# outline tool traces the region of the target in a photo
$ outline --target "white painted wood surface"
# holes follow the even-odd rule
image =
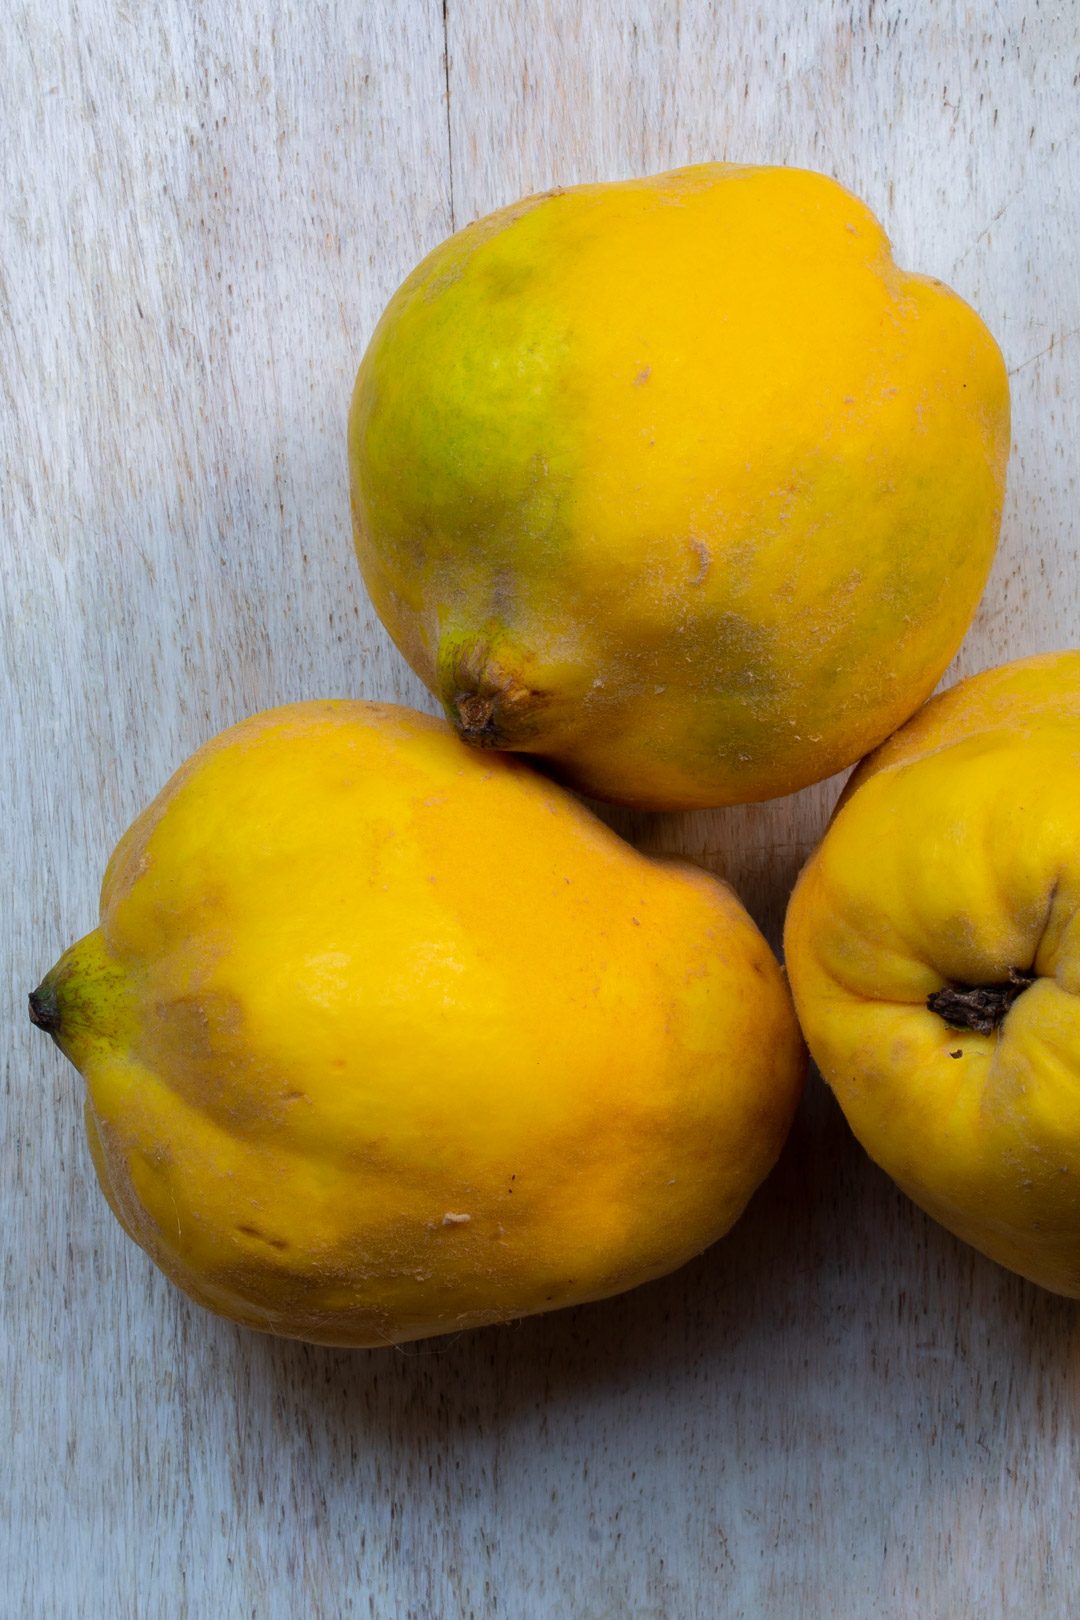
[[[1013,373],[1015,442],[1002,552],[958,671],[1080,640],[1076,528],[1080,377],[1078,13],[1070,0],[900,3],[896,0],[596,0],[230,0],[15,0],[0,22],[6,134],[0,294],[3,818],[5,1075],[0,1151],[3,1306],[0,1328],[0,1614],[22,1620],[373,1616],[378,1620],[814,1620],[815,1616],[1054,1620],[1080,1612],[1080,1315],[965,1250],[916,1211],[865,1161],[820,1085],[812,1086],[781,1166],[730,1239],[680,1274],[618,1301],[407,1350],[349,1354],[267,1341],[208,1317],[172,1290],[122,1234],[96,1191],[81,1134],[78,1078],[25,1022],[24,995],[65,944],[94,923],[97,883],[114,840],[182,758],[221,725],[272,702],[356,693],[427,704],[364,602],[348,533],[344,422],[354,368],[380,308],[405,271],[456,223],[551,182],[622,176],[708,158],[800,163],[833,172],[878,210],[904,263],[952,281],[998,333]],[[835,797],[836,783],[768,807],[689,817],[614,817],[649,848],[682,848],[727,872],[774,937],[792,878]]]

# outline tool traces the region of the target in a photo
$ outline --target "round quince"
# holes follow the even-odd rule
[[[552,772],[589,795],[647,808],[690,808],[764,799],[791,792],[851,764],[903,722],[932,691],[965,634],[985,583],[999,531],[1009,439],[1009,389],[1000,350],[975,312],[937,280],[899,270],[881,226],[865,206],[833,180],[804,170],[711,163],[624,183],[582,185],[530,197],[469,226],[433,250],[391,299],[360,365],[349,418],[349,448],[356,547],[369,594],[393,639],[468,743],[538,756]]]
[[[964,681],[932,701],[856,771],[825,837],[801,875],[790,904],[785,933],[786,959],[798,1011],[812,1054],[867,1153],[929,1214],[989,1257],[1056,1292],[1080,1298],[1080,654],[1071,651],[1014,662]]]

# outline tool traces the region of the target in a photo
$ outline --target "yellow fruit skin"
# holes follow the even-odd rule
[[[348,426],[355,536],[363,577],[386,627],[467,741],[541,755],[566,781],[595,796],[649,808],[700,807],[781,796],[847,766],[883,739],[931,693],[970,623],[996,549],[1009,444],[1008,382],[999,349],[976,314],[941,283],[897,269],[882,230],[865,206],[830,179],[802,170],[709,164],[622,184],[581,186],[528,199],[469,227],[433,251],[391,300],[359,369]]]
[[[861,1143],[912,1198],[945,1226],[1000,1263],[1062,1295],[1080,1295],[1080,651],[1072,651],[1015,662],[965,681],[931,702],[856,772],[823,841],[803,871],[790,904],[785,933],[786,959],[800,1019],[812,1053]],[[1013,972],[1034,975],[992,1033],[951,1027],[926,1002],[946,986],[1006,986]]]
[[[317,1342],[370,1347],[492,1322],[611,1294],[673,1269],[727,1231],[778,1154],[800,1091],[804,1053],[780,967],[730,890],[701,870],[639,856],[565,793],[514,760],[467,750],[442,723],[396,707],[329,701],[271,710],[224,733],[195,754],[121,840],[103,882],[100,928],[63,956],[35,997],[87,1084],[87,1132],[101,1184],[121,1223],[176,1283],[204,1305],[249,1326]]]

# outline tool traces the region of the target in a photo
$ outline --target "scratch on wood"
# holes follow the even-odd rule
[[[1025,369],[1066,342],[1070,338],[1080,333],[1080,326],[1071,329],[1061,334],[1055,335],[1045,347],[1010,369],[1008,373],[1010,377]]]
[[[1001,205],[986,225],[982,228],[969,245],[955,262],[953,268],[954,273],[986,238],[995,225],[1000,221],[1010,206],[1024,191],[1025,187],[1021,185],[1014,190]]]
[[[448,22],[448,0],[443,0],[442,10],[444,41],[443,61],[444,71],[447,145],[449,188],[449,207],[451,231],[456,231],[456,210],[455,206],[451,104],[449,35]]]

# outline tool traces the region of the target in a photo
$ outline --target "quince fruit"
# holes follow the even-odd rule
[[[402,708],[328,701],[275,709],[235,726],[198,751],[121,840],[104,877],[100,927],[67,952],[31,998],[31,1014],[86,1077],[86,1129],[101,1186],[121,1224],[177,1285],[205,1306],[252,1328],[328,1344],[375,1346],[487,1323],[612,1294],[674,1269],[728,1230],[778,1155],[800,1091],[804,1054],[783,974],[731,890],[699,869],[640,856],[569,796],[516,761],[475,754],[441,723]]]
[[[813,1056],[868,1154],[931,1216],[993,1259],[1056,1292],[1080,1298],[1080,693],[1080,652],[1073,651],[1014,662],[964,681],[931,702],[855,772],[827,834],[801,875],[789,907],[784,943],[797,1009]]]
[[[999,348],[974,312],[938,281],[898,270],[881,227],[863,204],[827,177],[791,168],[706,164],[627,183],[584,185],[530,197],[469,226],[430,253],[390,301],[359,368],[348,425],[355,540],[366,586],[389,633],[468,743],[536,755],[554,773],[589,795],[646,808],[691,808],[773,798],[839,771],[880,742],[930,694],[969,626],[996,548],[1009,443],[1009,388]]]

